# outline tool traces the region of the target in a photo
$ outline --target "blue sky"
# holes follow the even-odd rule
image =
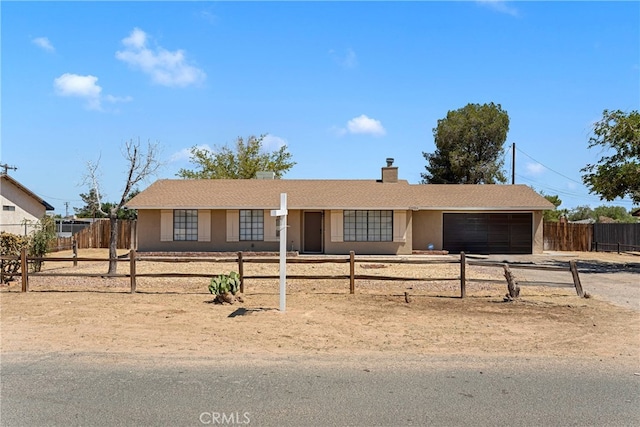
[[[587,146],[590,129],[605,109],[638,110],[640,102],[640,2],[506,2],[498,1],[404,2],[1,2],[1,140],[0,162],[19,167],[9,174],[55,207],[60,215],[83,205],[79,195],[90,189],[82,184],[89,162],[100,161],[100,182],[106,201],[118,201],[124,184],[126,163],[121,153],[126,140],[159,142],[163,167],[156,178],[175,178],[179,168],[195,168],[187,159],[190,146],[213,147],[233,144],[238,136],[268,134],[267,147],[274,150],[285,143],[297,163],[284,179],[378,179],[387,157],[394,157],[400,178],[418,184],[427,164],[421,152],[434,152],[432,128],[449,112],[471,103],[496,103],[509,113],[511,123],[506,145],[506,173],[511,174],[511,143],[516,143],[516,182],[533,186],[536,190],[559,195],[565,208],[604,204],[581,184],[580,168],[599,159],[602,153]],[[612,204],[633,207],[629,200],[616,200]]]

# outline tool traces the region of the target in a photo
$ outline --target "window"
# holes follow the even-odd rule
[[[15,206],[9,205],[4,205],[2,206],[3,210],[4,211],[15,211]]]
[[[173,235],[174,241],[198,241],[198,211],[194,209],[178,209],[174,210],[173,221]]]
[[[344,210],[344,241],[393,241],[393,211],[379,210],[372,210],[368,211],[360,210]]]
[[[240,232],[239,241],[264,241],[264,211],[260,209],[255,210],[240,210]]]

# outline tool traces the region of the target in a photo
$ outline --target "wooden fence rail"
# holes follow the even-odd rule
[[[440,260],[428,259],[392,259],[356,258],[353,250],[347,258],[331,257],[315,259],[297,258],[287,258],[287,264],[307,264],[328,263],[349,264],[349,274],[339,275],[287,275],[288,279],[342,279],[349,280],[349,293],[355,294],[355,280],[408,281],[424,281],[429,282],[460,281],[460,298],[466,297],[466,282],[479,282],[496,281],[489,279],[475,279],[467,277],[466,266],[471,265],[502,268],[506,266],[513,268],[529,269],[545,271],[566,271],[572,273],[572,283],[527,282],[527,285],[574,287],[580,297],[584,296],[575,261],[570,261],[567,267],[561,267],[497,263],[481,261],[468,261],[462,252],[459,260],[451,259]],[[218,275],[209,273],[137,273],[137,264],[141,262],[173,262],[238,263],[238,270],[240,277],[240,291],[244,292],[246,279],[278,279],[280,275],[248,275],[244,273],[244,263],[278,263],[279,259],[260,257],[246,259],[240,251],[235,258],[175,257],[158,257],[138,256],[135,250],[131,250],[128,257],[116,258],[116,262],[128,262],[130,266],[128,274],[80,273],[63,273],[54,271],[28,272],[28,264],[36,261],[51,262],[73,262],[75,266],[79,262],[112,261],[109,259],[99,258],[28,257],[24,248],[19,256],[0,256],[0,261],[20,259],[21,267],[22,292],[29,292],[29,276],[56,277],[129,277],[131,294],[136,292],[136,279],[143,277],[159,278],[164,277],[201,277],[210,278]],[[412,264],[460,264],[460,275],[456,277],[424,278],[355,274],[355,263],[367,263]]]

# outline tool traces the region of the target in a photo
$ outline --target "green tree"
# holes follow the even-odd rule
[[[261,171],[274,172],[276,178],[281,178],[283,174],[290,170],[296,163],[292,161],[286,145],[275,151],[268,152],[263,149],[263,142],[266,135],[257,136],[249,136],[245,142],[242,137],[238,137],[234,149],[224,146],[213,152],[207,149],[192,147],[190,151],[191,155],[190,162],[197,166],[197,170],[180,169],[176,175],[182,178],[193,179],[251,179],[256,178],[256,173]]]
[[[558,195],[546,195],[543,193],[541,193],[546,199],[554,205],[556,209],[552,210],[545,210],[543,213],[543,220],[546,222],[558,222],[561,216],[566,215],[567,211],[566,209],[558,209],[562,202]]]
[[[602,157],[597,164],[588,164],[585,168],[581,169],[583,181],[591,193],[598,194],[602,199],[610,201],[618,198],[630,197],[634,203],[640,203],[640,113],[636,110],[627,114],[619,110],[614,111],[604,110],[602,119],[594,125],[593,134],[589,139],[589,148],[598,147],[609,154]]]
[[[573,208],[569,211],[568,216],[567,215],[569,221],[577,221],[589,219],[594,219],[594,214],[592,208],[586,205],[580,205],[582,206],[577,206]]]
[[[625,223],[633,223],[638,222],[636,218],[632,216],[630,211],[621,206],[612,206],[603,205],[593,208],[586,206],[577,206],[569,211],[568,218],[571,221],[576,221],[588,219],[591,219],[595,222],[600,222],[602,218],[610,218],[616,222]]]
[[[103,218],[107,216],[104,212],[108,210],[103,210],[100,204],[98,199],[98,195],[95,189],[91,188],[88,194],[82,193],[81,192],[80,197],[86,205],[84,207],[78,208],[73,207],[77,217],[82,218]]]
[[[507,181],[503,169],[504,146],[509,128],[509,117],[499,104],[469,104],[460,109],[448,112],[446,118],[438,120],[437,127],[433,129],[434,140],[436,148],[434,153],[423,152],[423,156],[427,160],[426,173],[422,173],[422,183],[440,183],[485,184],[503,183]]]
[[[617,222],[622,223],[636,223],[636,218],[631,215],[631,213],[621,206],[610,206],[602,205],[597,207],[593,209],[594,219],[599,222],[601,217],[610,218]]]
[[[85,206],[81,208],[74,208],[77,218],[106,218],[111,209],[117,206],[117,204],[112,202],[104,202],[100,204],[98,200],[98,196],[95,189],[91,189],[89,194],[80,194],[80,196],[85,203]],[[133,220],[137,218],[137,213],[133,210],[129,210],[121,208],[117,210],[117,219]],[[136,188],[130,192],[126,201],[128,201],[140,192],[140,190]]]

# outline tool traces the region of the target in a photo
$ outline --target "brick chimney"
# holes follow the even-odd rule
[[[398,168],[393,166],[394,158],[386,158],[387,166],[382,168],[382,183],[398,183]]]

